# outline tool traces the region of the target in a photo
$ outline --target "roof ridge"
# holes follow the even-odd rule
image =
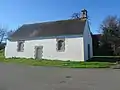
[[[64,19],[62,20],[57,20],[51,21],[39,22],[34,23],[22,24],[25,25],[30,25],[39,24],[43,24],[52,23],[59,22],[68,21],[72,21],[77,20],[85,22],[84,21],[86,20],[76,19]]]

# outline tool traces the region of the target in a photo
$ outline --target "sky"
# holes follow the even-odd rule
[[[119,11],[120,5],[119,6],[120,1],[118,0],[0,0],[0,26],[8,28],[8,30],[15,30],[22,25],[25,24],[31,23],[53,21],[66,19],[70,19],[73,13],[82,11],[80,10],[84,8],[88,10],[88,14],[89,18],[91,31],[94,33],[98,33],[100,25],[105,18],[109,15],[117,15],[119,18],[120,14],[120,9]]]

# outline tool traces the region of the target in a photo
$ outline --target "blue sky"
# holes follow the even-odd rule
[[[4,25],[3,26],[8,28],[9,29],[16,29],[22,25],[22,24],[27,23],[43,22],[48,21],[52,21],[56,20],[67,19],[71,18],[71,15],[75,12],[80,12],[80,10],[84,8],[88,10],[88,14],[90,19],[90,23],[91,31],[94,33],[96,33],[99,29],[100,24],[105,17],[109,15],[115,15],[120,16],[120,9],[119,11],[120,5],[119,6],[120,1],[118,0],[0,0],[0,25]]]

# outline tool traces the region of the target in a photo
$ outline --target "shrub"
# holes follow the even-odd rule
[[[5,48],[6,43],[1,43],[0,46],[0,50],[6,49]]]

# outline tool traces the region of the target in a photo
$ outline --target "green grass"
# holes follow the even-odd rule
[[[32,59],[18,58],[11,58],[7,59],[3,57],[3,53],[0,53],[0,62],[7,63],[16,63],[28,65],[35,66],[55,66],[60,67],[75,68],[109,68],[112,64],[113,66],[113,63],[107,62],[79,62],[67,61],[53,60],[36,60]]]
[[[55,66],[62,67],[77,68],[109,68],[110,67],[112,63],[106,62],[78,62],[66,61],[52,60],[38,60],[30,59],[26,59],[20,58],[22,59],[18,58],[19,59],[12,58],[10,59],[0,58],[0,62],[9,63],[19,63],[28,65],[37,66]]]
[[[111,58],[120,58],[120,56],[92,56],[95,57],[103,57],[108,58],[106,57]]]

